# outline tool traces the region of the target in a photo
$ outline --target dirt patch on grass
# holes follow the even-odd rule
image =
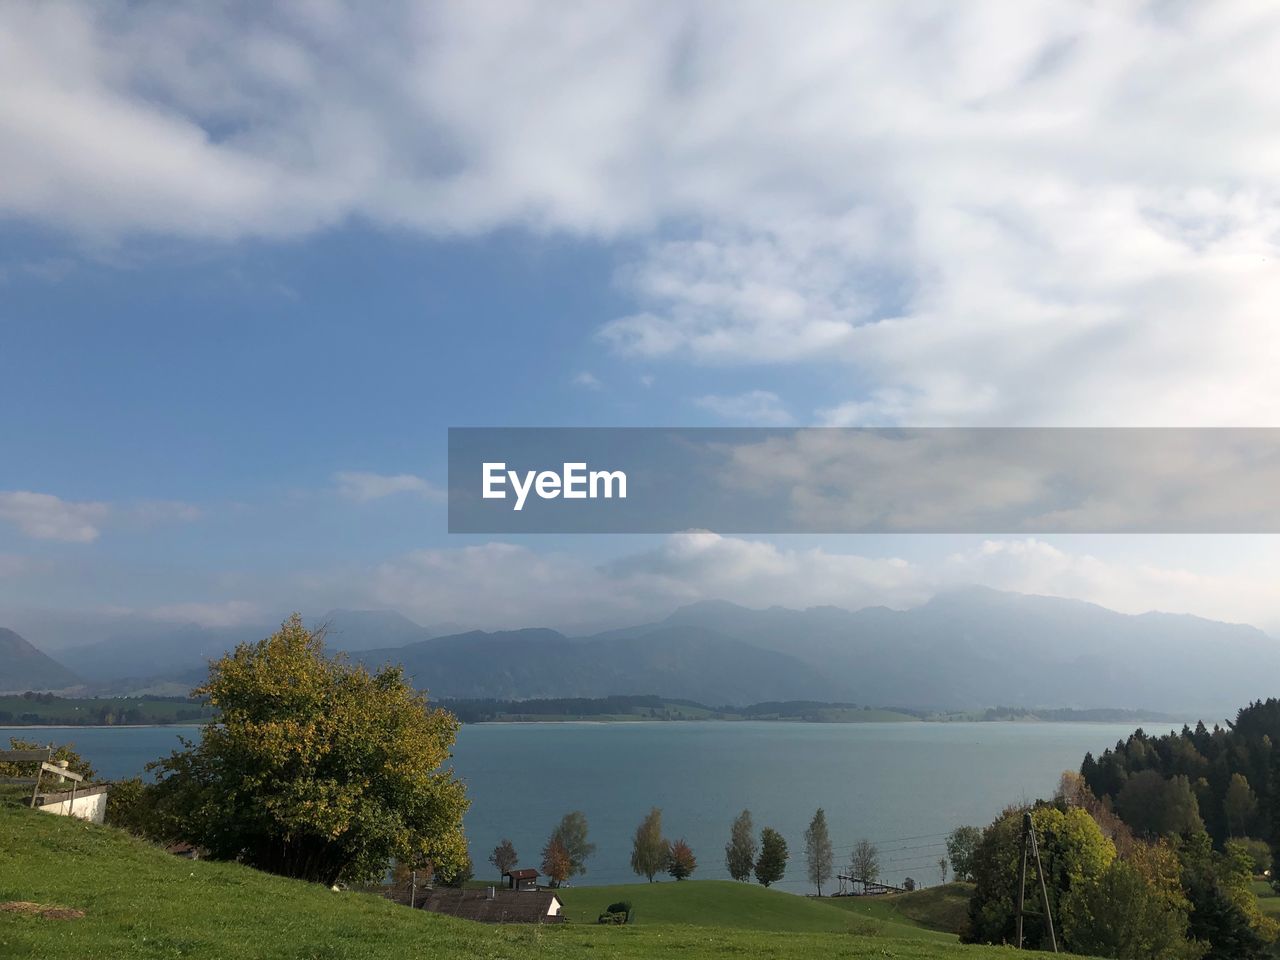
[[[78,919],[85,917],[85,912],[79,909],[56,905],[41,904],[27,901],[0,902],[0,912],[6,912],[37,916],[46,919],[65,920]]]

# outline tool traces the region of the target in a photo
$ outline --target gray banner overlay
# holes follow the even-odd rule
[[[917,429],[769,428],[452,428],[449,432],[448,516],[451,533],[666,533],[697,529],[726,533],[1205,533],[1280,532],[1280,429],[1214,429],[942,428]]]

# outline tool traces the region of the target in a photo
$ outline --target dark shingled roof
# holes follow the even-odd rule
[[[531,868],[519,868],[521,869],[510,870],[503,874],[504,877],[510,877],[518,881],[520,880],[535,879],[540,876],[538,870]]]
[[[437,888],[420,893],[420,907],[430,911],[469,920],[491,923],[549,923],[564,922],[563,914],[549,917],[548,913],[557,897],[549,890],[521,891],[498,888],[490,899],[488,889],[465,889]]]

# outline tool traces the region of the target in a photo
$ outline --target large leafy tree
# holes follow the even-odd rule
[[[1144,877],[1142,871],[1134,864],[1118,860],[1111,863],[1096,882],[1078,884],[1063,897],[1060,921],[1063,940],[1070,950],[1077,953],[1130,960],[1196,960],[1206,953],[1206,944],[1187,940],[1188,910],[1172,903]]]
[[[648,813],[637,828],[634,835],[631,862],[632,869],[638,875],[644,876],[652,883],[655,875],[667,869],[670,859],[670,846],[662,834],[662,810],[654,806]]]
[[[809,882],[816,886],[818,896],[821,896],[821,888],[823,883],[831,878],[834,864],[834,854],[824,810],[818,807],[805,834],[805,849]]]
[[[552,834],[563,846],[569,858],[570,863],[569,878],[587,873],[585,863],[597,847],[588,841],[588,824],[585,814],[581,811],[573,811],[564,815]]]
[[[725,860],[727,869],[732,879],[745,882],[750,880],[758,850],[751,813],[745,808],[734,821],[731,830],[731,837],[725,848]]]
[[[788,849],[785,839],[776,830],[767,827],[762,830],[760,840],[760,854],[754,866],[754,872],[758,882],[767,887],[783,878],[787,861],[789,857]]]
[[[968,938],[976,942],[997,943],[1013,942],[1015,932],[1015,897],[1022,854],[1022,824],[1025,807],[1010,807],[985,830],[974,855],[973,870],[976,886],[970,905]],[[1062,898],[1077,885],[1096,882],[1116,856],[1116,848],[1085,810],[1078,808],[1061,809],[1047,805],[1034,807],[1030,812],[1038,840],[1052,917],[1060,917]],[[1037,911],[1025,922],[1025,935],[1029,947],[1048,947],[1046,933],[1038,913],[1034,860],[1027,872],[1027,909]]]
[[[155,764],[157,800],[174,833],[220,859],[236,859],[264,870],[328,884],[377,878],[392,858],[406,864],[430,864],[439,876],[457,875],[469,866],[461,819],[468,805],[463,784],[441,765],[448,759],[459,723],[453,715],[433,707],[407,683],[399,667],[372,672],[325,655],[322,633],[308,630],[296,613],[273,635],[255,644],[244,644],[211,665],[207,681],[193,692],[219,710],[218,718],[204,727],[199,741]]]

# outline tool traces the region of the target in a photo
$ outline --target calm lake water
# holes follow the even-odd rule
[[[455,749],[455,769],[467,782],[472,805],[465,822],[478,878],[491,872],[486,857],[501,837],[511,837],[525,865],[538,865],[543,841],[563,813],[576,808],[585,811],[597,849],[580,884],[634,882],[629,866],[630,842],[635,826],[652,805],[662,807],[666,835],[687,838],[699,860],[698,877],[726,877],[722,854],[732,819],[745,806],[752,810],[757,830],[772,825],[786,837],[793,856],[783,889],[804,889],[803,832],[816,807],[825,807],[838,863],[843,863],[859,837],[876,841],[881,850],[884,880],[936,883],[944,835],[959,824],[985,825],[1008,803],[1050,795],[1063,769],[1077,769],[1086,750],[1097,753],[1132,732],[1133,724],[905,723],[825,724],[746,722],[485,724],[464,726]],[[0,729],[0,742],[12,735],[52,742],[72,741],[106,778],[140,774],[145,763],[175,748],[179,735],[197,736],[195,727]]]

